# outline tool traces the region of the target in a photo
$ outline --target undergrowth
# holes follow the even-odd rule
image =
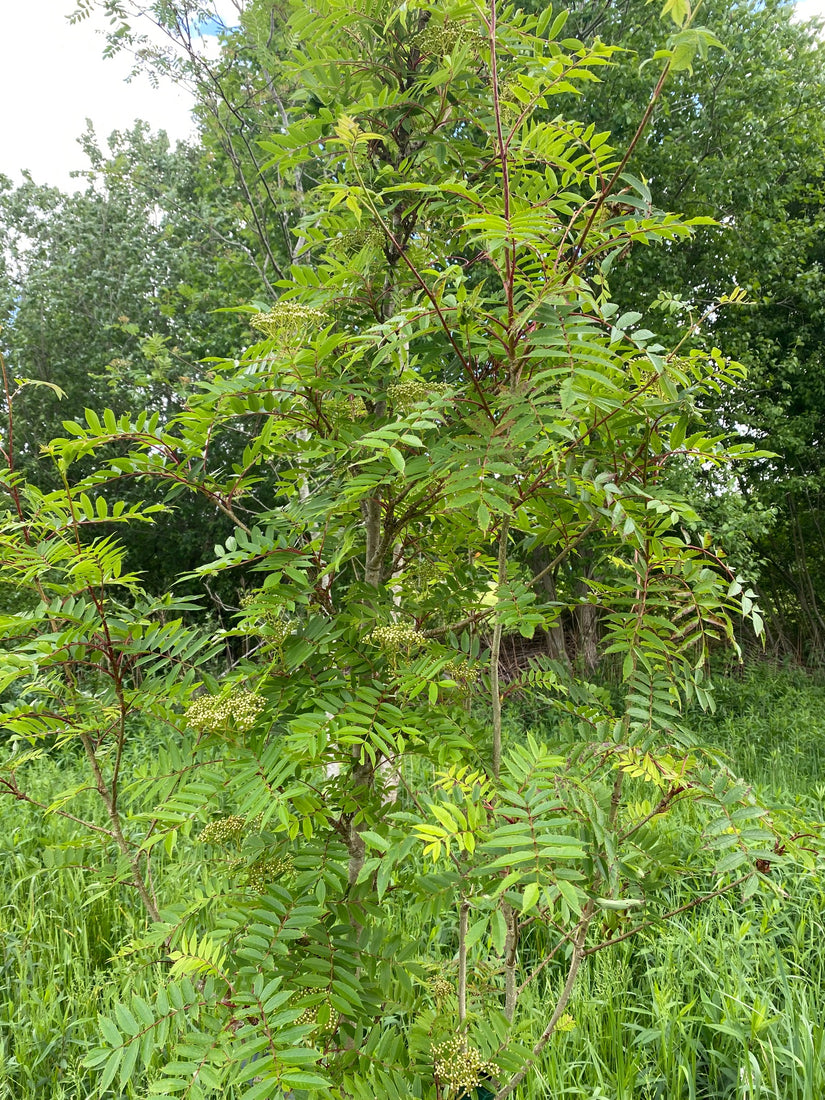
[[[569,1009],[569,1019],[545,1050],[526,1097],[580,1100],[817,1100],[825,1094],[825,1033],[820,1009],[825,991],[824,927],[825,890],[817,875],[792,868],[772,869],[769,882],[747,903],[732,896],[681,913],[664,929],[649,927],[634,944],[618,942],[626,926],[608,914],[600,931],[604,947],[589,958]],[[99,874],[100,851],[73,822],[7,799],[0,806],[0,1100],[82,1100],[95,1096],[95,1073],[82,1067],[83,1055],[97,1042],[96,1016],[126,994],[156,988],[158,975],[144,957],[119,954],[145,927],[143,911],[124,885],[103,892],[90,886],[90,869]],[[724,750],[732,769],[772,796],[771,800],[815,824],[822,815],[825,788],[819,767],[825,729],[825,687],[798,673],[758,669],[720,682],[716,715],[691,716],[699,738]],[[44,804],[83,779],[64,761],[45,757],[29,765],[26,789]],[[548,966],[524,995],[519,1012],[538,1035],[564,979],[562,963]],[[209,874],[198,845],[192,842],[187,875],[177,878],[178,902]],[[545,929],[537,927],[523,945],[525,960],[541,951]],[[141,1096],[141,1081],[136,1077],[125,1093],[108,1091],[105,1098]],[[423,928],[421,950],[429,942],[435,964],[444,948]],[[695,895],[686,886],[671,898],[675,909]],[[94,791],[84,795],[92,814]]]

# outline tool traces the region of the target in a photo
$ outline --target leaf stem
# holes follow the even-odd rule
[[[501,699],[499,671],[499,665],[503,624],[500,616],[497,610],[490,655],[490,670],[493,740],[492,771],[497,780],[500,774],[502,738]],[[499,538],[497,593],[497,601],[500,597],[500,590],[507,580],[507,546],[510,520],[509,516],[505,516],[502,521]]]

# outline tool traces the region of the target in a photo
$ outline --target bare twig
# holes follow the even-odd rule
[[[544,1031],[533,1048],[531,1055],[522,1066],[496,1094],[494,1100],[502,1100],[511,1095],[534,1065],[550,1038],[570,999],[578,971],[585,956],[583,946],[593,913],[593,902],[588,902],[577,927],[573,942],[573,949],[565,985],[557,1001],[550,1019]]]
[[[505,986],[505,1015],[508,1021],[512,1022],[516,1008],[519,990],[517,983],[517,970],[519,927],[518,915],[511,905],[506,901],[502,901],[502,911],[507,929],[504,948]]]
[[[714,899],[725,895],[744,883],[756,872],[751,870],[726,886],[710,893],[702,895],[681,906],[662,914],[657,918],[642,922],[621,935],[613,937],[584,951],[584,956],[589,956],[619,943],[650,927]]]

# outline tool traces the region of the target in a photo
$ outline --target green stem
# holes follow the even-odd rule
[[[498,779],[500,774],[502,737],[501,702],[499,668],[502,632],[502,621],[497,610],[491,648],[490,667],[493,737],[493,748],[492,769],[494,777]],[[506,515],[502,522],[499,540],[497,598],[500,598],[500,590],[507,580],[507,544],[510,519]]]
[[[466,942],[468,929],[469,905],[466,899],[462,898],[459,913],[459,947],[458,970],[458,1010],[459,1024],[463,1026],[465,1022],[467,1013],[467,946]]]

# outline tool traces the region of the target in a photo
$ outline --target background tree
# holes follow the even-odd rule
[[[7,180],[0,194],[0,230],[5,267],[2,341],[12,375],[38,383],[21,390],[15,406],[15,439],[18,466],[45,488],[60,484],[55,471],[39,462],[39,448],[60,431],[62,420],[82,418],[84,408],[109,405],[119,414],[153,408],[164,420],[172,415],[206,369],[200,361],[208,354],[230,350],[247,330],[236,314],[217,311],[228,303],[266,293],[251,267],[232,212],[221,206],[207,153],[180,144],[172,151],[164,134],[154,135],[140,122],[130,133],[112,134],[105,153],[90,130],[80,142],[90,167],[81,176],[84,186],[70,195],[28,179],[16,189]],[[142,569],[157,587],[167,587],[187,563],[194,565],[224,530],[218,517],[199,508],[168,525],[160,519],[151,529],[129,532],[130,567]]]
[[[822,416],[820,347],[822,219],[821,164],[825,139],[821,106],[825,84],[823,49],[816,25],[796,22],[794,5],[786,3],[703,2],[697,18],[725,41],[725,51],[713,51],[702,66],[671,78],[630,166],[649,181],[655,201],[663,207],[716,218],[719,227],[696,234],[687,246],[660,254],[638,249],[611,277],[612,289],[622,303],[654,302],[661,290],[678,296],[684,304],[664,303],[676,326],[704,311],[732,282],[749,293],[748,307],[708,315],[693,345],[707,348],[716,343],[748,367],[748,382],[730,399],[715,403],[718,426],[755,441],[778,456],[741,472],[727,494],[716,480],[697,484],[697,505],[736,556],[736,565],[758,580],[769,609],[769,635],[778,649],[812,661],[822,650],[822,506],[819,444]],[[573,5],[571,21],[583,38],[597,32],[635,52],[637,61],[649,56],[655,44],[655,27],[645,4],[632,1],[618,5]],[[646,73],[634,64],[617,65],[583,99],[590,118],[611,118],[611,130],[627,139],[646,100]]]

